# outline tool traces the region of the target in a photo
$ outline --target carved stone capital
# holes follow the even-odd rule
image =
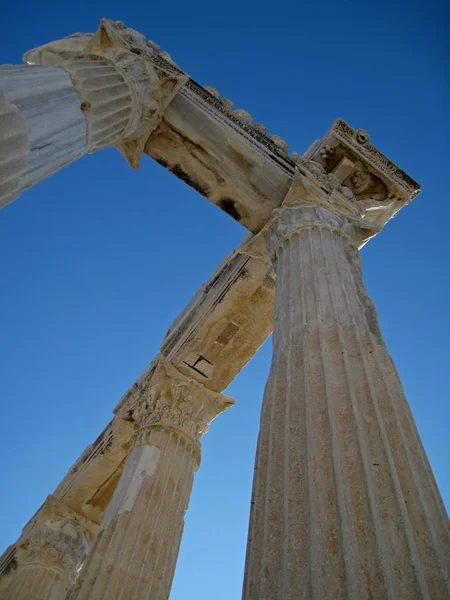
[[[157,427],[176,431],[189,438],[197,444],[203,435],[208,431],[211,421],[222,412],[234,404],[234,399],[230,397],[207,389],[201,384],[182,374],[166,359],[160,357],[159,361],[148,387],[133,406],[129,407],[129,415],[139,425],[135,444],[146,444],[146,429]]]
[[[133,168],[137,168],[146,143],[150,135],[159,124],[166,109],[180,88],[189,79],[186,75],[167,70],[162,66],[157,66],[150,60],[154,51],[147,46],[144,36],[120,22],[103,18],[96,34],[78,34],[44,45],[25,53],[24,59],[28,64],[51,65],[61,67],[69,73],[80,97],[82,110],[86,117],[88,133],[88,143],[91,151],[106,145],[115,145]],[[105,122],[109,129],[106,136],[103,129]],[[109,66],[113,72],[108,74],[104,69]],[[100,125],[102,136],[95,135]]]
[[[43,568],[57,571],[63,574],[71,585],[74,582],[86,556],[91,542],[98,527],[73,511],[63,503],[52,496],[48,496],[44,504],[23,532],[20,545],[26,550],[19,568]]]
[[[335,230],[337,234],[349,238],[352,243],[355,243],[355,232],[354,228],[348,219],[339,216],[329,210],[317,205],[305,204],[301,205],[285,205],[276,211],[268,229],[267,236],[267,242],[269,253],[275,259],[278,247],[288,237],[303,229],[312,229],[325,227],[329,229]]]

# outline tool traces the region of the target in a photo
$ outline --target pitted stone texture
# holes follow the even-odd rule
[[[23,533],[21,544],[25,549],[25,553],[4,597],[5,600],[61,600],[70,586],[74,584],[88,551],[93,535],[96,531],[96,526],[72,511],[66,506],[52,496],[49,496],[32,523]]]
[[[77,34],[31,50],[24,55],[24,59],[30,64],[46,64],[59,65],[70,73],[82,99],[88,123],[88,132],[100,133],[99,145],[104,145],[102,127],[107,124],[110,129],[107,145],[116,145],[132,167],[137,168],[146,143],[150,135],[160,122],[167,107],[188,78],[183,72],[155,64],[153,60],[155,51],[147,45],[143,35],[127,26],[122,22],[102,18],[99,28],[95,34]],[[73,62],[80,60],[98,60],[102,64],[109,64],[115,75],[104,80],[104,85],[99,78],[92,88],[78,81],[77,74],[73,72]],[[96,105],[91,114],[89,96],[97,91]],[[91,145],[93,150],[99,146],[92,140]],[[100,126],[100,132],[95,131],[96,126]],[[87,72],[83,76],[91,74]]]
[[[137,168],[149,136],[159,124],[167,107],[187,78],[182,72],[176,73],[152,62],[153,52],[146,44],[143,36],[121,23],[103,19],[95,35],[77,34],[27,52],[24,56],[28,66],[9,65],[0,67],[0,207],[14,200],[24,190],[83,155],[106,146],[115,145],[133,168]]]
[[[312,220],[310,205],[282,208],[271,233],[277,279],[272,366],[264,397],[256,461],[243,600],[329,600],[341,599],[406,600],[447,598],[450,590],[448,577],[450,538],[447,515],[419,437],[397,373],[383,342],[372,303],[363,286],[359,254],[343,217],[317,211]]]
[[[184,525],[184,516],[188,506],[194,475],[199,465],[200,455],[199,441],[213,418],[232,404],[232,399],[210,391],[191,379],[182,375],[162,358],[151,386],[130,409],[130,417],[135,420],[139,428],[123,473],[100,527],[100,532],[93,546],[79,580],[69,596],[70,600],[107,600],[123,598],[167,600],[169,596]]]

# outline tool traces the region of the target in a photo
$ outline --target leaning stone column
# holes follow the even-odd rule
[[[14,200],[26,189],[85,154],[114,144],[124,155],[132,167],[137,168],[146,141],[161,119],[166,107],[186,80],[185,76],[169,73],[152,63],[152,49],[147,46],[142,35],[120,23],[104,19],[95,35],[79,34],[40,47],[25,54],[26,65],[0,65],[0,207]]]
[[[62,600],[65,596],[66,592],[75,582],[88,551],[89,546],[97,528],[95,524],[70,510],[70,508],[50,495],[29,526],[31,531],[24,531],[22,541],[26,548],[26,552],[4,596],[4,600]]]
[[[450,539],[447,515],[395,368],[380,334],[376,312],[363,285],[358,247],[363,243],[364,219],[343,216],[350,203],[343,197],[340,206],[320,197],[313,203],[314,194],[303,195],[300,184],[287,204],[277,211],[267,231],[268,245],[276,273],[276,291],[272,365],[264,397],[255,468],[243,600],[333,600],[342,599],[403,600],[448,598],[450,592],[448,575]]]
[[[113,600],[121,598],[166,600],[169,596],[184,525],[184,516],[188,506],[194,475],[200,464],[200,439],[207,430],[212,419],[234,403],[231,398],[211,391],[181,374],[162,358],[152,379],[151,387],[130,410],[133,419],[137,421],[139,428],[123,473],[100,527],[100,532],[93,546],[79,580],[69,597],[73,600]]]

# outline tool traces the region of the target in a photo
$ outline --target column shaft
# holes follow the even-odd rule
[[[99,59],[85,58],[65,62],[64,68],[49,66],[8,65],[0,67],[0,170],[0,207],[12,201],[22,192],[86,153],[114,143],[124,135],[131,118],[133,101],[132,93],[122,75],[106,62]]]
[[[275,266],[277,278],[272,366],[264,397],[253,491],[243,599],[247,600],[350,599],[405,600],[448,597],[449,533],[448,519],[395,368],[382,339],[374,309],[362,283],[359,253],[343,229],[344,220],[320,208],[315,223],[300,223],[304,213],[315,209],[299,206],[282,210],[298,212],[299,226],[277,240]],[[321,221],[325,212],[333,221],[332,227]]]
[[[133,598],[137,600],[151,599],[165,600],[169,595],[184,524],[184,516],[187,509],[195,471],[198,465],[197,448],[181,434],[162,428],[152,428],[140,432],[138,442],[130,454],[124,472],[106,513],[98,536],[77,584],[69,598],[79,600],[113,600]]]
[[[169,72],[153,63],[154,51],[147,45],[143,36],[120,22],[103,19],[96,34],[76,34],[29,51],[23,56],[28,64],[24,66],[12,65],[0,66],[0,208],[17,198],[23,191],[86,153],[108,146],[115,145],[133,168],[137,168],[149,136],[160,123],[165,110],[187,78],[185,74]]]
[[[63,600],[68,586],[68,579],[63,573],[36,565],[30,565],[23,569],[21,575],[13,580],[6,593],[5,600]]]

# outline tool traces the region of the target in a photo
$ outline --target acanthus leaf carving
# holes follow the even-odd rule
[[[21,543],[26,552],[18,568],[29,568],[33,567],[56,570],[63,574],[71,585],[75,581],[79,571],[86,557],[93,538],[96,534],[97,526],[72,510],[54,496],[49,495],[28,529],[24,530],[23,539]]]
[[[182,374],[164,357],[160,356],[155,370],[147,388],[130,408],[129,412],[139,429],[154,426],[164,427],[179,430],[189,437],[198,442],[208,430],[211,422],[216,416],[234,404],[234,400],[228,396],[209,390],[194,380]]]

